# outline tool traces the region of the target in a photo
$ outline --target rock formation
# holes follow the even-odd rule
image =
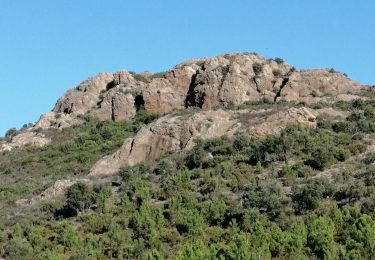
[[[32,130],[28,130],[20,133],[14,136],[7,141],[0,142],[0,152],[7,151],[9,151],[15,148],[21,147],[29,145],[34,146],[43,146],[51,142],[52,141],[43,134],[44,133],[39,133],[31,131]]]
[[[156,159],[166,152],[189,149],[194,145],[194,141],[198,139],[208,139],[223,136],[232,136],[240,133],[256,137],[260,137],[278,133],[289,124],[296,123],[309,127],[314,127],[316,124],[315,119],[317,115],[323,114],[336,117],[345,116],[341,113],[330,109],[320,109],[316,110],[303,107],[299,108],[258,110],[253,111],[248,109],[235,111],[218,109],[219,110],[204,110],[188,115],[168,115],[141,129],[135,137],[127,139],[119,150],[112,154],[103,158],[96,163],[90,172],[90,177],[101,177],[111,175],[117,173],[121,167],[126,165],[131,166],[141,163],[147,163]]]
[[[75,88],[68,91],[57,103],[52,112],[42,116],[36,126],[41,128],[55,127],[59,128],[82,122],[79,117],[86,116],[92,116],[104,120],[125,120],[133,117],[138,109],[142,107],[151,112],[166,113],[175,109],[182,109],[193,106],[207,109],[222,105],[223,106],[238,105],[248,101],[256,101],[266,99],[273,102],[282,101],[312,103],[323,101],[332,102],[339,100],[351,100],[359,97],[356,94],[362,86],[340,73],[327,70],[308,70],[298,71],[289,65],[276,60],[268,60],[255,54],[243,53],[241,54],[225,54],[210,58],[206,58],[187,61],[176,66],[162,75],[154,74],[136,74],[125,71],[114,73],[102,73],[85,81]]]
[[[102,73],[95,77],[90,78],[79,85],[74,89],[69,90],[63,97],[58,100],[52,112],[74,115],[83,115],[85,114],[100,101],[100,94],[108,89],[109,84],[114,80],[113,74],[109,73]]]
[[[91,169],[89,177],[93,178],[110,176],[117,173],[122,166],[151,162],[167,152],[185,150],[193,147],[197,139],[207,139],[238,134],[260,137],[278,133],[290,123],[295,123],[314,128],[316,116],[324,114],[333,117],[345,117],[345,113],[330,108],[318,109],[277,105],[266,108],[234,110],[228,109],[248,102],[265,100],[271,103],[286,102],[308,104],[323,102],[328,103],[342,100],[347,101],[359,98],[363,98],[360,94],[362,86],[340,73],[329,70],[298,70],[280,60],[271,60],[248,52],[238,54],[225,54],[210,58],[197,59],[184,62],[164,73],[146,73],[138,74],[126,71],[121,71],[114,73],[102,73],[83,82],[75,88],[68,91],[59,99],[51,112],[44,114],[34,126],[14,136],[9,140],[0,142],[0,152],[27,145],[43,146],[51,141],[43,135],[43,129],[52,128],[60,129],[85,122],[85,117],[94,117],[100,120],[109,120],[118,121],[127,120],[134,117],[140,109],[165,115],[156,121],[143,127],[135,136],[124,141],[122,147],[112,154],[100,159]],[[49,199],[60,194],[78,180],[63,180],[32,199],[19,201],[21,205]],[[188,110],[183,112],[167,113],[176,110],[184,110],[192,107],[198,108],[192,112]],[[41,128],[42,132],[34,131]]]
[[[340,100],[346,101],[361,98],[357,93],[362,89],[359,84],[340,73],[329,70],[306,70],[298,71],[289,65],[277,60],[266,59],[255,54],[247,53],[225,54],[210,58],[205,58],[187,61],[178,65],[164,73],[155,74],[149,73],[137,74],[126,71],[121,71],[114,73],[102,73],[83,82],[73,89],[69,90],[59,99],[51,112],[44,114],[31,130],[41,128],[62,128],[82,123],[85,117],[93,117],[103,120],[123,121],[135,116],[137,110],[143,108],[147,111],[163,114],[175,110],[191,107],[197,107],[205,109],[211,109],[219,106],[226,107],[243,104],[244,102],[266,100],[276,103],[282,101],[311,104],[321,102],[334,102]],[[42,145],[49,142],[37,135],[32,137],[30,131],[25,139],[21,136],[14,139],[13,143],[4,143],[0,148],[2,150],[7,150],[27,144]]]

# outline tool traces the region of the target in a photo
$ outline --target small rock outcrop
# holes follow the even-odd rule
[[[361,86],[359,84],[340,73],[326,70],[306,70],[304,71],[294,72],[290,74],[285,85],[280,91],[279,100],[288,101],[296,101],[308,103],[315,103],[321,101],[337,101],[337,99],[349,99],[358,98],[358,96],[350,95],[356,91],[360,90]]]
[[[65,190],[76,183],[77,183],[77,180],[57,180],[52,186],[48,188],[38,195],[34,196],[30,198],[20,199],[16,201],[16,205],[22,206],[27,205],[32,205],[39,202],[43,201],[47,201],[55,198],[64,194]],[[81,179],[78,181],[83,182],[90,182],[86,179]]]
[[[67,91],[63,97],[58,100],[52,112],[74,115],[84,115],[94,106],[100,101],[100,94],[106,91],[110,83],[113,82],[114,77],[112,73],[102,73],[97,76],[90,78],[79,85],[74,89]]]
[[[52,112],[48,112],[48,113],[41,115],[39,121],[35,124],[34,128],[40,128],[44,129],[51,128],[63,128],[71,126],[83,122],[83,120],[79,117],[73,116],[69,114],[64,113]]]
[[[15,148],[31,145],[29,146],[43,146],[50,143],[51,139],[46,137],[43,133],[40,133],[34,132],[30,130],[26,130],[12,137],[10,140],[4,141],[0,144],[0,152],[7,151],[9,151]]]

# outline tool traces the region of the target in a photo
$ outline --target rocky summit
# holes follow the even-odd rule
[[[374,259],[375,195],[375,91],[373,87],[363,85],[332,69],[299,70],[279,58],[267,59],[253,53],[235,53],[186,61],[161,73],[121,71],[113,73],[105,72],[84,81],[76,87],[67,91],[57,102],[51,112],[41,115],[39,120],[20,129],[10,129],[0,141],[0,258],[11,259],[219,259]]]
[[[266,101],[271,103],[288,102],[304,104],[311,104],[321,102],[331,103],[339,101],[348,101],[361,98],[358,93],[365,87],[332,69],[306,70],[298,70],[279,59],[266,59],[256,54],[248,53],[220,55],[212,58],[204,58],[184,62],[164,73],[144,73],[138,74],[128,71],[121,71],[114,73],[102,73],[83,82],[73,89],[68,90],[57,102],[52,111],[41,116],[39,120],[32,129],[62,128],[82,123],[85,117],[93,117],[103,121],[108,120],[121,121],[133,118],[140,108],[150,112],[165,114],[175,110],[187,109],[193,107],[204,109],[213,109],[221,106],[227,108],[249,102]],[[26,138],[19,137],[7,144],[3,144],[1,150],[6,150],[25,144],[44,144],[49,142],[48,138],[41,139],[41,135],[34,135],[27,133]]]
[[[251,101],[267,100],[274,103],[285,101],[300,103],[332,102],[342,100],[350,100],[358,98],[355,94],[362,88],[359,84],[340,73],[331,70],[308,70],[298,71],[293,67],[277,60],[268,60],[255,54],[227,54],[214,57],[187,61],[176,66],[167,72],[154,74],[150,73],[137,74],[127,71],[122,71],[114,73],[102,73],[85,81],[61,97],[51,112],[43,115],[35,126],[43,128],[54,127],[58,128],[65,127],[81,122],[81,118],[85,116],[92,116],[102,120],[111,120],[118,121],[132,118],[141,107],[150,112],[167,113],[173,110],[194,107],[205,109],[210,109],[220,106],[228,107],[232,105],[238,105]]]

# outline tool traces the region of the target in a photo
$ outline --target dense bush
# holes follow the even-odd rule
[[[322,200],[331,196],[334,194],[333,188],[329,181],[324,179],[316,179],[318,180],[313,180],[305,184],[301,185],[297,185],[292,187],[292,192],[293,194],[292,199],[295,204],[295,210],[299,213],[309,210],[313,210],[317,208]]]
[[[282,77],[283,75],[282,71],[277,69],[275,70],[272,71],[272,72],[275,77]]]
[[[6,131],[5,136],[4,136],[7,141],[8,139],[8,141],[12,139],[13,136],[17,134],[17,129],[15,128],[10,128],[10,129]]]
[[[75,209],[78,211],[83,211],[88,208],[91,207],[94,202],[94,195],[92,189],[90,189],[90,187],[83,183],[78,183],[74,184],[70,187],[67,190],[65,195],[67,200],[67,206]]]
[[[274,59],[275,62],[279,64],[283,64],[284,62],[285,61],[281,58],[277,57]]]
[[[263,65],[260,63],[254,63],[252,67],[255,74],[256,75],[260,75],[263,71]]]

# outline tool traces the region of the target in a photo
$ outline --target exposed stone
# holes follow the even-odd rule
[[[321,108],[316,110],[319,115],[324,115],[322,116],[328,117],[333,119],[337,118],[342,119],[348,117],[350,113],[351,112],[347,111],[336,110],[331,107],[327,107],[325,108]]]
[[[316,102],[322,99],[326,101],[330,101],[325,97],[329,96],[334,97],[338,95],[351,94],[359,90],[362,87],[356,82],[349,79],[340,73],[334,72],[330,72],[327,70],[306,70],[304,71],[294,72],[289,76],[288,83],[282,89],[280,92],[280,100],[287,101],[296,101],[310,103]],[[350,99],[357,98],[357,96],[351,95],[349,96],[342,96],[343,99],[350,97]]]
[[[273,113],[265,117],[265,119],[261,121],[257,118],[250,119],[247,123],[250,127],[249,129],[245,129],[244,132],[256,137],[260,137],[279,133],[283,129],[289,124],[298,124],[307,127],[313,127],[316,125],[315,120],[317,114],[317,111],[303,107],[301,108],[292,108],[285,110],[277,111],[273,111]]]
[[[199,66],[193,63],[192,65],[181,65],[173,69],[166,73],[164,78],[156,78],[152,80],[149,84],[145,86],[144,91],[143,89],[142,94],[144,101],[144,105],[145,109],[149,111],[161,113],[165,113],[170,111],[174,109],[181,109],[185,108],[186,95],[193,80],[194,80],[194,76]]]
[[[206,139],[221,136],[225,134],[229,135],[234,132],[240,126],[233,117],[231,112],[222,110],[215,111],[202,111],[189,116],[166,116],[147,126],[141,129],[137,135],[133,138],[126,140],[121,148],[113,154],[105,157],[101,160],[97,162],[91,171],[89,176],[101,176],[110,175],[116,172],[124,165],[134,165],[140,163],[149,162],[157,158],[162,154],[168,151],[187,149],[193,146],[195,139],[199,138]]]
[[[9,151],[15,148],[21,147],[29,145],[34,146],[43,146],[51,142],[51,140],[41,133],[37,133],[30,130],[29,130],[22,132],[12,137],[12,138],[9,142],[5,142],[1,144],[0,145],[0,152],[5,151]]]
[[[246,134],[257,137],[278,133],[289,124],[296,123],[308,127],[314,127],[316,124],[315,120],[316,116],[326,111],[320,111],[303,107],[301,108],[293,108],[281,110],[268,110],[258,111],[242,110],[238,111],[224,110],[216,110],[200,111],[188,116],[176,116],[168,115],[141,129],[135,137],[127,139],[119,150],[112,154],[103,158],[96,163],[91,170],[89,176],[107,176],[117,173],[122,166],[127,165],[132,166],[141,163],[147,163],[152,161],[169,151],[177,151],[191,148],[194,144],[194,140],[219,137],[224,135],[231,136],[236,133]]]
[[[100,94],[106,91],[110,83],[113,82],[113,73],[102,73],[98,75],[87,80],[83,82],[74,89],[67,91],[63,97],[59,99],[53,110],[55,112],[57,112],[74,115],[84,115],[93,107],[99,102],[99,98]]]
[[[49,112],[49,113],[44,114],[40,117],[39,121],[35,124],[34,128],[41,128],[45,129],[53,127],[54,128],[63,128],[71,126],[83,122],[79,117],[76,117],[69,114],[53,112]]]
[[[258,55],[250,54],[235,54],[233,55],[222,55],[206,60],[197,73],[195,80],[192,84],[187,97],[188,104],[192,106],[198,106],[204,108],[210,108],[220,104],[226,105],[233,104],[237,105],[247,101],[258,100],[264,97],[272,97],[276,94],[272,92],[273,88],[277,88],[281,83],[279,77],[285,75],[290,71],[291,67],[285,64],[279,64],[270,60],[266,60]],[[280,75],[274,76],[276,70]],[[259,68],[254,71],[255,66]]]
[[[68,188],[77,182],[77,181],[67,179],[69,180],[59,180],[55,182],[53,186],[50,187],[45,190],[40,194],[27,199],[20,199],[15,202],[17,206],[18,205],[20,206],[27,205],[32,205],[38,202],[49,200],[57,197],[63,195],[63,194],[67,188]],[[83,181],[85,180],[81,180],[79,181]]]
[[[119,91],[119,87],[115,87],[106,93],[106,94],[102,101],[98,105],[98,109],[92,110],[91,115],[98,118],[102,120],[107,120],[120,121],[129,119],[135,116],[136,112],[135,99],[132,93],[132,89],[121,88]]]
[[[134,78],[132,74],[127,71],[120,71],[113,74],[113,84],[114,86],[118,85],[122,85],[129,86],[138,84]]]
[[[242,104],[247,101],[254,101],[265,99],[272,101],[280,101],[312,103],[319,102],[334,102],[338,100],[350,100],[360,98],[355,94],[362,86],[339,73],[326,70],[311,70],[297,71],[287,64],[275,62],[254,54],[242,53],[238,54],[225,54],[210,58],[206,58],[187,61],[176,66],[162,75],[150,74],[138,74],[137,77],[126,71],[120,71],[113,74],[109,73],[103,73],[84,82],[74,89],[68,91],[57,103],[52,112],[66,115],[56,121],[50,113],[40,119],[37,125],[43,128],[54,127],[64,127],[71,124],[79,123],[78,115],[88,115],[95,116],[102,120],[125,120],[134,116],[136,110],[143,106],[146,110],[151,112],[166,113],[175,109],[183,109],[190,106],[195,106],[203,108],[210,108],[220,105],[226,106]]]

